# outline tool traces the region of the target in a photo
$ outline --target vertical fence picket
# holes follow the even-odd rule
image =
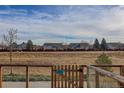
[[[72,65],[72,88],[74,88],[74,65]]]
[[[71,69],[69,64],[68,67],[68,88],[70,88],[70,84],[71,78],[70,79],[71,76],[71,72],[70,74],[71,70],[70,72]]]
[[[54,66],[54,88],[58,87],[56,85],[57,80],[56,82],[57,78],[56,80],[57,76],[56,78],[56,71],[55,73],[56,69],[56,66]]]
[[[63,85],[63,84],[64,72],[62,76],[61,74],[61,88],[65,87]],[[61,70],[63,70],[63,65],[61,65]]]
[[[67,88],[67,79],[68,81],[67,72],[67,65],[65,65],[65,88]]]
[[[76,89],[78,86],[78,67],[77,64],[75,69],[76,71],[76,77],[75,75],[76,79],[75,77],[76,81]]]
[[[26,66],[26,88],[30,87],[29,86],[29,68],[30,67]]]
[[[57,75],[58,81],[58,88],[60,88],[60,75]],[[57,66],[57,70],[60,70],[60,66]]]
[[[0,88],[2,88],[2,67],[0,65]]]
[[[83,77],[83,66],[80,66],[79,79],[79,87],[82,88],[83,88],[83,80],[84,82]]]
[[[54,86],[54,79],[53,81],[54,77],[54,67],[52,65],[51,70],[51,88],[55,87]]]

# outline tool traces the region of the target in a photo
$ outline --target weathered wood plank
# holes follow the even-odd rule
[[[29,68],[30,67],[26,66],[26,88],[30,87],[29,86]]]
[[[67,65],[65,65],[65,88],[69,87],[67,85],[68,81],[67,83],[68,80],[67,71]]]
[[[56,84],[57,80],[56,77],[57,79],[56,74],[54,71],[54,88],[58,87],[57,86]],[[54,66],[54,70],[56,70],[56,66]]]
[[[64,88],[63,83],[64,78],[63,80],[64,77],[64,72],[62,76],[61,74],[61,88]],[[63,70],[63,65],[61,65],[61,70]]]
[[[87,66],[87,88],[90,88],[90,84],[89,77],[90,79],[89,74],[89,68]]]
[[[70,82],[71,80],[70,76],[71,78],[71,71],[70,73],[71,67],[72,66],[68,65],[68,71],[69,69],[68,74],[68,88],[70,88],[71,84]]]
[[[60,86],[60,77],[61,79],[60,75],[56,75],[58,76],[58,88],[62,88]],[[57,70],[60,70],[60,67],[59,64]]]
[[[83,66],[80,66],[79,79],[79,87],[82,88],[83,88],[84,79],[83,78]]]
[[[96,88],[99,88],[99,74],[96,70],[96,75],[95,80],[96,84]]]
[[[72,88],[74,88],[74,65],[72,65]]]
[[[75,75],[76,79],[75,77],[76,81],[76,82],[75,85],[76,83],[76,88],[78,88],[79,87],[78,82],[78,68],[77,64],[75,68],[76,72],[76,77]]]
[[[94,70],[95,71],[96,71],[101,74],[109,77],[118,81],[119,81],[119,82],[124,84],[124,77],[114,73],[107,71],[97,67],[91,66],[86,66],[89,68]]]
[[[19,67],[17,66],[22,67],[27,67],[25,66],[34,67],[51,67],[55,65],[37,65],[25,64],[24,65],[20,64],[0,64],[0,66],[14,66]],[[90,66],[103,67],[122,67],[124,65],[92,65]],[[87,65],[82,65],[83,67],[87,67]]]
[[[120,67],[120,75],[124,77],[124,67]],[[120,84],[120,88],[124,88],[124,83],[118,83]]]
[[[2,67],[0,65],[0,88],[2,88]]]
[[[54,85],[54,79],[53,81],[54,77],[54,70],[53,72],[54,68],[52,65],[51,70],[51,87],[52,89],[54,87],[53,83]]]

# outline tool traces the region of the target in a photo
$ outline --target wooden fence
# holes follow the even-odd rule
[[[61,66],[57,65],[59,66],[53,66],[52,69],[52,88],[83,88],[83,80],[84,82],[83,78],[83,74],[84,76],[83,71],[83,66],[75,65],[59,65]]]
[[[89,66],[85,65],[19,65],[15,64],[17,65],[10,64],[12,65],[8,64],[0,64],[0,87],[2,87],[2,68],[5,67],[25,67],[26,69],[26,88],[30,87],[29,86],[29,77],[30,79],[29,72],[29,67],[51,67],[51,87],[54,88],[83,88],[84,86],[84,77],[85,73],[84,75],[84,69],[86,70],[87,68],[87,73],[88,71]],[[92,65],[91,68],[95,70],[96,70],[97,73],[101,73],[103,72],[104,75],[108,73],[108,72],[103,71],[99,68],[97,70],[97,67],[117,67],[120,68],[120,74],[121,76],[119,76],[119,75],[115,77],[115,74],[114,77],[113,76],[113,74],[110,74],[110,76],[108,76],[114,78],[115,79],[119,82],[121,87],[124,86],[123,77],[122,76],[124,76],[124,66],[122,65]],[[98,78],[100,77],[96,76],[96,87],[99,87],[99,83]],[[87,78],[88,76],[88,72],[87,74]],[[87,86],[88,88],[88,83]]]
[[[90,66],[87,66],[87,72],[88,78],[87,76],[88,79],[87,80],[88,84],[87,82],[87,87],[89,87],[89,82],[90,84],[89,77],[90,79],[89,74],[90,74],[89,69],[93,70],[95,73],[95,85],[96,83],[95,87],[98,88],[100,87],[100,83],[103,83],[101,82],[100,81],[100,76],[105,77],[106,76],[110,78],[111,79],[115,80],[118,84],[119,87],[124,87],[124,71],[123,73],[124,67],[122,67],[124,66],[120,67],[120,74],[122,75],[117,74],[113,72],[102,69],[98,67],[92,66],[88,65]],[[114,81],[113,80],[113,82],[114,82]],[[107,83],[108,83],[108,82],[107,81]],[[119,84],[120,84],[120,85],[119,86]]]
[[[2,67],[25,67],[26,69],[26,88],[30,87],[29,86],[29,67],[52,67],[52,65],[22,65],[18,64],[20,65],[15,64],[17,65],[11,64],[12,65],[8,64],[0,64],[0,88],[2,88],[2,75],[3,75],[2,71]]]

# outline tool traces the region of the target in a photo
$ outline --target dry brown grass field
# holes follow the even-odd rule
[[[103,53],[100,51],[93,52],[91,51],[87,52],[81,51],[83,52],[14,52],[13,55],[13,64],[56,64],[54,65],[63,64],[94,64],[97,57],[98,56]],[[109,55],[112,60],[112,63],[115,64],[124,64],[124,51],[107,51],[109,52],[104,52],[108,55]],[[44,75],[50,74],[50,69],[46,68],[30,68],[30,74],[46,74]],[[7,52],[0,52],[0,64],[9,64],[9,53]],[[15,67],[17,68],[13,68],[13,73],[18,74],[18,73],[23,74],[24,74],[25,70],[26,69],[19,68]],[[7,68],[5,68],[4,71],[4,73],[9,73],[9,69]]]

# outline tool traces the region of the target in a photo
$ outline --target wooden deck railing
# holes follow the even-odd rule
[[[120,87],[124,87],[124,76],[118,75],[120,74],[116,74],[112,72],[99,68],[99,66],[95,67],[95,66],[88,65],[87,68],[88,73],[87,73],[89,76],[89,69],[93,70],[96,74],[95,77],[96,88],[99,88],[100,86],[99,76],[101,75],[106,76],[110,78],[115,80],[116,81],[120,83]],[[121,72],[119,73],[124,73],[122,70],[122,68],[123,66],[119,66],[120,67],[121,67],[120,70]],[[88,75],[88,88],[89,86],[89,78],[90,78]],[[111,66],[109,67],[113,67],[111,64]],[[117,66],[113,66],[115,67],[119,67]],[[105,67],[105,66],[103,66],[101,67]],[[106,68],[107,67],[109,66],[106,66]],[[124,69],[123,68],[123,70],[124,70]]]
[[[123,78],[124,74],[124,65],[89,65],[91,66],[83,65],[78,65],[82,67],[82,69],[87,68],[90,68],[94,70],[98,73],[102,73],[102,74],[112,78],[118,81],[119,82],[121,83],[119,84],[123,86],[124,84],[124,76]],[[52,71],[55,69],[55,65],[27,65],[13,64],[0,64],[0,89],[2,86],[2,73],[3,75],[2,70],[2,68],[5,67],[25,67],[26,69],[26,88],[30,87],[29,86],[29,67],[51,67],[51,81],[54,81],[53,78],[56,75],[55,72]],[[117,75],[113,73],[105,71],[99,68],[96,67],[116,67],[120,68],[120,72],[121,76],[119,75]],[[68,67],[67,69],[67,65],[60,65],[61,69],[65,70],[65,76],[66,78],[68,73],[68,76],[70,72],[68,72],[68,69],[70,70]],[[97,80],[96,85],[96,87],[99,87],[99,83],[98,78],[100,77],[96,76],[96,82]],[[69,87],[66,82],[70,82],[65,79],[65,85],[62,83],[62,88],[63,86],[67,87],[66,86]],[[83,72],[79,74],[82,74],[79,76],[82,76],[77,78],[79,78],[83,80],[84,80],[83,78],[84,74]],[[56,82],[51,82],[51,87],[53,87],[53,85],[56,85]],[[71,67],[72,65],[72,70],[76,71],[75,70],[75,69],[77,70],[81,70],[76,68],[76,66],[74,70],[72,64]],[[77,75],[77,72],[75,72],[75,75]],[[72,74],[73,77],[73,72],[71,72]],[[63,82],[63,79],[60,80]],[[79,86],[83,86],[85,85],[81,85]],[[82,84],[84,83],[79,83]],[[87,70],[88,73],[88,69]],[[56,78],[55,79],[56,81]]]
[[[26,69],[26,88],[30,87],[29,86],[29,67],[52,67],[52,65],[22,65],[18,64],[20,65],[14,64],[0,64],[0,88],[2,88],[2,67],[25,67]]]

